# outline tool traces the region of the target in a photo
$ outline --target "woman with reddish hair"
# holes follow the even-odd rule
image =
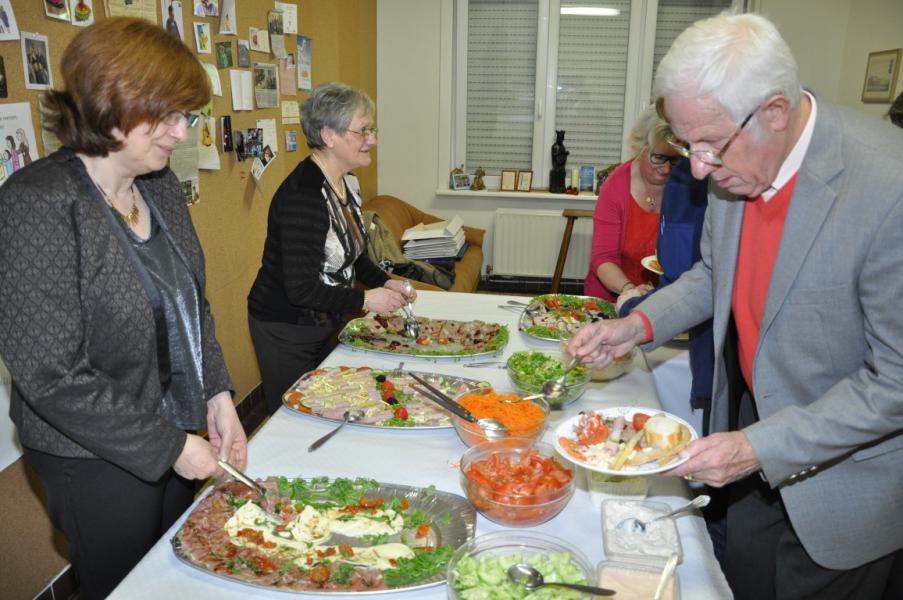
[[[194,499],[194,481],[221,474],[216,460],[223,457],[242,469],[246,461],[246,441],[232,401],[232,389],[206,298],[203,254],[175,176],[166,163],[176,145],[185,139],[198,117],[188,112],[210,101],[207,74],[189,50],[164,30],[141,19],[110,18],[81,31],[64,52],[61,71],[66,88],[49,92],[42,107],[48,128],[62,140],[62,149],[17,171],[0,189],[0,323],[7,334],[0,337],[0,353],[12,376],[11,412],[27,460],[44,484],[51,521],[66,535],[82,598],[105,598]],[[196,434],[206,428],[209,441]]]

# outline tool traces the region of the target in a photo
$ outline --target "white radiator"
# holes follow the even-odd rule
[[[549,277],[553,276],[567,219],[561,216],[561,210],[496,209],[493,239],[493,274]],[[584,279],[589,269],[592,234],[592,219],[582,218],[575,221],[563,278]]]

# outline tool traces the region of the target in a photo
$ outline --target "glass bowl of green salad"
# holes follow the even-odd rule
[[[557,356],[537,351],[519,351],[511,355],[507,362],[507,371],[510,379],[514,386],[527,394],[537,394],[542,393],[543,384],[559,378],[564,372],[564,366],[561,359]],[[591,379],[591,373],[584,365],[578,365],[569,372],[565,384],[564,392],[558,398],[547,398],[549,405],[556,408],[569,404],[579,399],[584,392]]]
[[[547,581],[595,585],[596,573],[586,556],[572,544],[562,539],[538,532],[525,530],[519,531],[504,530],[489,533],[476,537],[459,547],[450,560],[447,569],[447,597],[452,600],[464,598],[521,598],[529,595],[530,600],[575,600],[587,598],[583,593],[556,587],[544,587],[530,593],[508,578],[507,571],[512,564],[525,563],[539,570]]]

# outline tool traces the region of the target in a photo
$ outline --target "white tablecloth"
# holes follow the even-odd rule
[[[308,444],[333,428],[334,424],[281,408],[250,441],[247,473],[253,477],[273,475],[296,476],[367,476],[386,482],[420,486],[435,485],[437,489],[461,494],[456,465],[466,448],[452,429],[405,431],[348,426],[315,453],[307,453]],[[208,575],[176,560],[169,543],[182,519],[158,542],[115,591],[111,598],[129,599],[146,598],[286,598],[285,593],[255,589]],[[421,292],[414,311],[428,317],[469,320],[477,318],[509,324],[511,339],[500,358],[505,359],[513,352],[530,348],[557,352],[558,345],[534,340],[516,331],[517,314],[497,307],[511,297],[492,295]],[[677,570],[683,598],[697,600],[731,598],[731,593],[713,555],[702,517],[690,514],[677,520],[685,558]],[[555,425],[582,409],[626,405],[659,406],[655,385],[640,354],[631,373],[609,383],[592,383],[580,400],[553,414],[544,439],[550,442]],[[534,529],[569,540],[579,547],[594,564],[603,561],[601,512],[582,483],[563,513]],[[462,367],[473,359],[435,361],[405,358],[407,367],[484,379],[504,389],[511,389],[504,369]],[[324,362],[324,366],[365,365],[384,368],[397,366],[398,358],[357,351],[340,345]],[[650,487],[649,498],[676,506],[686,501],[688,493],[683,480],[667,477],[654,477]],[[391,594],[404,600],[446,598],[446,588],[440,585],[425,589]],[[478,516],[477,535],[504,528]]]

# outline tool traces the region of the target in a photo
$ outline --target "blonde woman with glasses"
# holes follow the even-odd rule
[[[585,279],[584,294],[614,301],[619,294],[635,289],[641,294],[650,291],[656,283],[655,276],[641,265],[643,257],[655,254],[662,194],[670,171],[680,158],[679,151],[668,143],[672,135],[668,123],[658,116],[654,106],[650,106],[640,115],[627,138],[633,157],[617,167],[605,181],[600,190],[595,210],[590,270]]]

